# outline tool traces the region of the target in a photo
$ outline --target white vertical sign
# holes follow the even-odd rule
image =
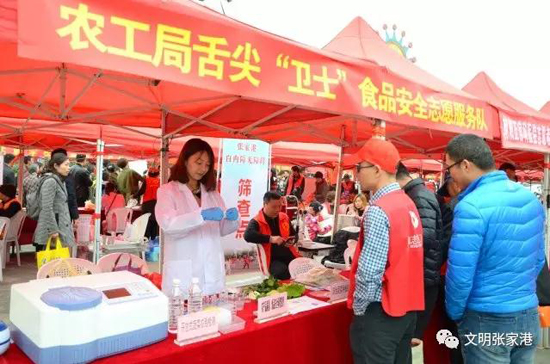
[[[249,221],[256,216],[263,206],[263,196],[267,190],[269,175],[269,144],[261,141],[253,140],[223,139],[223,149],[221,161],[222,165],[221,172],[221,193],[227,208],[237,207],[241,220],[241,225],[237,231],[223,239],[223,244],[225,252],[230,254],[242,251],[251,250],[251,246],[244,241],[243,236]]]

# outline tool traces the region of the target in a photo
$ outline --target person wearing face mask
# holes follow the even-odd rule
[[[225,273],[224,254],[221,243],[221,237],[235,232],[239,226],[239,216],[236,208],[227,209],[223,200],[216,188],[216,176],[214,172],[214,154],[209,144],[197,138],[190,140],[184,145],[177,162],[172,168],[169,182],[158,189],[155,211],[156,219],[165,236],[164,247],[164,259],[162,289],[167,295],[171,292],[173,279],[178,278],[184,291],[190,287],[192,278],[197,278],[204,294],[210,295],[222,292],[225,287]]]
[[[45,246],[49,238],[55,239],[59,237],[63,246],[74,247],[75,242],[68,202],[68,193],[65,181],[70,171],[70,164],[69,159],[66,154],[60,153],[56,153],[52,155],[47,167],[47,172],[40,188],[40,210],[37,227],[35,231],[34,242],[39,246]]]

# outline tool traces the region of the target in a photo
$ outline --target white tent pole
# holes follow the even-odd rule
[[[21,204],[23,204],[24,198],[24,188],[23,184],[25,172],[24,169],[24,162],[25,150],[24,148],[20,148],[20,157],[18,163],[19,167],[18,172],[18,178],[17,185],[18,193]]]
[[[332,236],[331,240],[333,240],[335,234],[338,230],[338,226],[339,208],[341,196],[341,182],[343,170],[344,143],[345,135],[345,126],[342,126],[341,131],[341,137],[340,135],[341,143],[339,153],[339,157],[337,177],[336,186],[336,194],[334,204],[334,222],[333,227]]]
[[[161,185],[168,182],[168,168],[169,146],[168,140],[169,138],[166,134],[166,122],[167,114],[166,110],[162,110],[161,119],[161,148],[160,171]],[[162,275],[163,268],[164,251],[164,234],[161,228],[159,231],[159,271]]]
[[[95,198],[94,231],[94,239],[93,262],[97,264],[100,254],[101,230],[101,215],[102,183],[102,178],[104,154],[104,150],[105,144],[101,137],[97,141],[97,151],[96,174],[96,194]]]

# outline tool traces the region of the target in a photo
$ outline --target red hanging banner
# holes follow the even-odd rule
[[[493,138],[498,127],[496,111],[483,101],[435,91],[397,76],[386,69],[370,62],[357,60],[304,46],[239,23],[190,2],[179,3],[148,0],[133,1],[67,0],[20,0],[18,12],[19,41],[18,52],[20,56],[49,61],[62,62],[133,74],[225,94],[306,107],[311,109],[353,116],[364,116],[416,127],[459,133],[474,133],[487,138]]]

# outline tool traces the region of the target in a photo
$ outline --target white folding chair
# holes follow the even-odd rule
[[[358,241],[356,240],[350,239],[347,241],[347,245],[349,249],[350,248],[354,251],[355,251],[357,244],[358,246]]]
[[[131,266],[137,268],[141,268],[141,274],[143,275],[149,273],[147,262],[138,256],[133,254],[125,253],[111,253],[100,258],[97,265],[101,271],[105,273],[112,272],[119,257],[118,266],[127,266],[131,261]]]
[[[147,213],[142,215],[134,221],[131,225],[130,236],[124,236],[124,241],[139,242],[143,242],[147,226],[151,213]]]
[[[106,217],[107,221],[107,232],[114,232],[117,234],[122,234],[125,232],[127,225],[131,222],[133,211],[131,208],[117,208],[110,211]],[[112,223],[114,219],[114,224]]]
[[[51,261],[41,267],[37,274],[37,279],[42,279],[56,277],[61,277],[63,278],[81,275],[97,274],[102,273],[100,268],[92,262],[83,259],[75,258],[65,258]]]
[[[130,243],[135,243],[137,247],[141,248],[141,254],[144,261],[145,259],[145,250],[140,247],[148,242],[148,240],[145,236],[147,226],[151,213],[147,213],[142,215],[133,222],[130,226],[129,233],[127,231],[123,236],[123,240]]]
[[[352,258],[353,258],[352,253],[354,253],[351,248],[348,247],[344,252],[344,258],[345,264],[344,262],[346,269],[350,270],[349,269],[351,268]]]
[[[7,233],[9,229],[10,223],[10,219],[5,217],[0,217],[0,281],[4,280],[3,279],[3,275],[2,271],[5,266],[6,252],[6,247]]]
[[[299,275],[307,272],[313,268],[322,266],[320,263],[310,258],[300,257],[291,261],[289,265],[289,271],[292,279],[295,279]]]
[[[10,219],[10,225],[7,236],[6,241],[6,246],[7,250],[6,261],[9,262],[10,260],[10,247],[13,242],[16,252],[18,266],[21,266],[20,257],[20,247],[19,240],[26,217],[25,211],[21,210],[15,215]]]

